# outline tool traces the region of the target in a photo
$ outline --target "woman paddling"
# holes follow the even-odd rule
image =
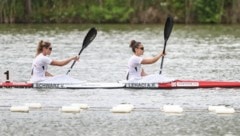
[[[156,74],[154,75],[147,75],[144,70],[144,69],[141,68],[141,64],[152,64],[159,60],[161,57],[165,55],[161,52],[154,57],[146,58],[142,58],[141,56],[143,55],[144,51],[144,47],[141,42],[138,42],[134,40],[132,40],[129,47],[132,48],[133,53],[134,53],[132,57],[129,59],[128,64],[128,73],[127,78],[128,82],[140,82],[144,83],[157,82],[167,82],[172,81],[172,79],[168,79],[164,77],[161,75]]]
[[[48,65],[61,66],[67,65],[68,63],[72,61],[76,61],[80,59],[79,58],[78,56],[74,56],[63,60],[54,60],[48,57],[51,53],[52,51],[52,47],[50,42],[40,41],[38,45],[37,50],[36,56],[33,61],[32,65],[32,69],[30,82],[32,82],[34,83],[43,81],[47,79],[47,77],[52,77],[53,75],[47,71]]]

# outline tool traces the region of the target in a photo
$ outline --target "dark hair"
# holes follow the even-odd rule
[[[132,40],[129,47],[133,49],[132,50],[135,54],[135,48],[138,48],[141,43],[142,42],[138,42],[134,40]]]
[[[40,54],[43,50],[44,46],[46,48],[50,47],[51,43],[49,42],[45,42],[42,40],[41,40],[38,45],[37,50],[36,56]]]

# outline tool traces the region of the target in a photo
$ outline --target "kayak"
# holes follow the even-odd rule
[[[240,88],[240,81],[211,81],[191,80],[177,80],[173,81],[164,83],[99,83],[88,83],[88,82],[68,84],[58,83],[37,83],[17,82],[1,82],[0,84],[0,88],[36,88],[55,89],[105,89],[109,89],[128,88],[149,89],[174,89],[183,88],[187,89],[202,88]]]
[[[125,84],[121,83],[85,83],[87,82],[79,83],[72,83],[74,84],[66,83],[36,83],[18,82],[3,82],[1,83],[0,84],[0,88],[33,88],[50,89],[96,89],[100,88],[105,89],[103,88],[109,89],[124,88]]]
[[[175,80],[175,81],[164,83],[128,83],[126,84],[126,88],[145,88],[162,89],[172,89],[183,88],[187,89],[187,88],[191,89],[196,88],[239,88],[240,86],[240,82],[236,81],[230,81],[232,82],[224,81],[207,81],[189,80]]]

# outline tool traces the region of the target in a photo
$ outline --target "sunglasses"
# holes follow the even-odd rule
[[[52,47],[51,47],[47,49],[51,50],[49,51],[52,51]]]
[[[138,49],[144,50],[144,47],[142,47]]]

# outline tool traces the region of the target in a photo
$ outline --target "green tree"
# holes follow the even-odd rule
[[[126,3],[128,3],[128,0],[123,0],[119,1],[113,0],[103,0],[105,1],[100,1],[99,3],[95,5],[91,5],[88,12],[88,19],[92,21],[95,21],[99,23],[104,23],[108,22],[111,23],[115,23],[117,22],[122,23],[128,21],[129,19],[130,14],[134,11],[133,10],[131,7],[126,6]]]
[[[194,1],[195,7],[195,12],[197,17],[197,21],[201,23],[220,23],[222,18],[223,12],[223,10],[224,0],[196,0]]]

